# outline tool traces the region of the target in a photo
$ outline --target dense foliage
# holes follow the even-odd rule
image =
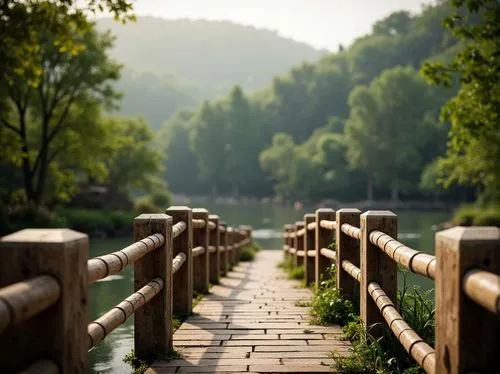
[[[0,63],[0,225],[0,232],[10,231],[23,224],[39,227],[69,225],[81,227],[76,216],[69,211],[61,212],[60,205],[121,209],[132,208],[131,195],[139,193],[156,193],[167,189],[164,180],[158,177],[163,170],[164,152],[155,145],[155,136],[148,123],[140,118],[109,117],[103,114],[118,104],[121,95],[112,87],[120,75],[121,66],[107,56],[114,40],[109,34],[96,32],[94,24],[87,19],[88,11],[100,12],[107,9],[123,20],[133,18],[129,13],[132,5],[122,0],[77,2],[67,1],[2,2],[0,9],[0,29],[2,40]],[[111,215],[101,231],[114,231],[120,225],[122,213],[118,212],[115,216]],[[101,185],[100,199],[94,201],[96,184]],[[85,226],[85,212],[80,212],[80,220]]]
[[[281,198],[309,200],[332,199],[351,201],[365,199],[414,199],[431,197],[442,199],[471,199],[475,191],[470,187],[455,187],[444,189],[438,182],[442,167],[438,159],[445,154],[449,122],[438,123],[441,106],[457,93],[457,87],[450,89],[428,86],[418,71],[426,60],[448,64],[463,49],[461,41],[443,26],[443,20],[454,11],[450,3],[443,1],[434,6],[426,6],[420,15],[415,16],[404,11],[396,12],[375,24],[370,35],[359,38],[349,47],[324,57],[315,63],[303,63],[291,69],[287,75],[275,77],[270,87],[251,94],[246,94],[237,85],[227,97],[205,102],[196,110],[182,110],[165,123],[161,131],[168,156],[165,176],[175,192],[224,195],[269,196],[275,194]],[[471,15],[466,24],[478,24],[479,16]],[[488,153],[492,165],[498,165],[496,154]],[[461,8],[457,12],[464,17],[468,14],[467,9]],[[490,108],[491,116],[496,109]],[[187,184],[189,191],[182,190]]]

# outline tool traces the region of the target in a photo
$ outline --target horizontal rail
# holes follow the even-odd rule
[[[227,251],[232,251],[234,248],[234,246],[232,245],[227,245],[226,248]]]
[[[206,221],[202,219],[192,219],[192,225],[193,229],[201,229],[206,227]]]
[[[208,226],[209,230],[215,230],[217,227],[216,223],[212,221],[208,221]]]
[[[291,254],[295,254],[297,252],[296,248],[292,247],[291,247],[288,252]]]
[[[88,334],[88,349],[90,349],[101,341],[115,329],[126,321],[136,310],[140,308],[152,299],[156,295],[157,295],[164,286],[164,282],[161,278],[156,277],[139,290],[131,295],[97,319],[89,324],[87,328]]]
[[[209,246],[208,249],[209,254],[214,253],[216,252],[217,248],[216,246]]]
[[[162,246],[165,242],[165,236],[159,233],[156,233],[138,241],[118,251],[105,255],[90,259],[87,263],[88,279],[88,283],[91,284],[98,280],[103,279],[110,275],[119,273],[124,268],[128,265],[135,262],[150,252]]]
[[[500,315],[500,276],[483,270],[474,269],[467,272],[462,280],[462,284],[464,292],[468,297],[492,313]]]
[[[320,227],[324,228],[325,229],[332,230],[336,230],[337,229],[337,225],[336,221],[325,220],[321,220],[320,223]]]
[[[296,256],[300,257],[304,257],[305,253],[305,251],[303,250],[297,250],[295,254]]]
[[[361,229],[346,223],[343,223],[341,227],[341,231],[347,235],[355,239],[358,239],[358,241],[361,237]]]
[[[375,282],[371,282],[368,286],[368,292],[378,307],[384,318],[396,337],[406,350],[427,373],[435,373],[436,359],[435,350],[420,337],[404,320],[391,300],[382,289],[379,284]]]
[[[283,249],[284,251],[288,251],[290,247],[289,245],[285,244],[284,246],[283,244]]]
[[[48,374],[58,374],[60,373],[59,368],[53,361],[44,359],[45,360],[41,360],[37,361],[21,372],[18,374],[41,374],[39,373]]]
[[[0,289],[0,332],[13,325],[15,325],[32,318],[56,303],[59,299],[61,295],[61,288],[59,283],[56,278],[48,275],[41,275],[28,280],[15,283]]]
[[[250,238],[247,238],[245,239],[240,242],[240,246],[244,246],[250,244],[251,242]]]
[[[205,253],[205,248],[203,246],[199,246],[192,249],[192,256],[195,257],[202,255]]]
[[[222,253],[226,251],[226,248],[223,246],[219,246],[219,252],[221,252]]]
[[[186,254],[183,252],[181,252],[176,255],[176,256],[172,261],[172,273],[174,274],[179,270],[186,260],[187,258]]]
[[[180,235],[186,230],[187,226],[187,225],[184,221],[180,221],[173,225],[172,230],[173,239],[177,238]]]
[[[306,230],[304,229],[306,228],[303,228],[295,232],[295,237],[299,237],[304,235]]]
[[[312,231],[310,230],[315,230],[316,228],[316,222],[311,222],[306,226],[307,228],[307,230]]]
[[[321,248],[320,250],[320,254],[332,260],[336,260],[336,252],[333,250],[326,248]]]
[[[342,260],[341,266],[348,274],[359,282],[361,282],[361,269],[354,265],[351,261],[347,260]]]
[[[225,233],[226,231],[226,227],[224,226],[219,226],[219,232],[221,233]]]
[[[435,280],[436,266],[436,260],[435,256],[419,251],[410,248],[388,235],[378,230],[375,230],[369,233],[369,240],[399,264],[413,272]]]
[[[316,255],[316,251],[314,250],[308,250],[307,253],[307,257],[315,257]]]

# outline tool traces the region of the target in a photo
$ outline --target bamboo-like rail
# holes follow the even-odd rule
[[[152,279],[149,283],[136,292],[132,294],[117,305],[89,324],[87,329],[88,333],[88,343],[87,347],[89,350],[101,341],[108,335],[127,320],[137,310],[153,299],[164,287],[164,282],[161,278],[157,277]]]
[[[49,275],[41,275],[25,281],[18,282],[0,289],[0,333],[11,326],[19,324],[32,318],[55,304],[61,298],[61,288],[56,278]]]
[[[409,248],[389,235],[377,230],[373,230],[369,235],[370,242],[386,253],[390,257],[399,264],[411,271],[429,278],[435,279],[436,267],[436,260],[435,256]]]
[[[171,207],[163,214],[143,214],[134,219],[134,242],[125,248],[88,260],[88,239],[86,235],[65,229],[31,229],[18,232],[0,239],[0,284],[7,285],[0,288],[0,356],[3,373],[87,373],[87,351],[103,340],[134,314],[135,355],[142,360],[167,354],[172,351],[172,318],[174,312],[188,315],[192,309],[193,291],[208,293],[209,282],[216,280],[238,262],[240,250],[251,243],[252,228],[248,226],[232,227],[220,221],[218,216],[211,215],[204,209],[192,209],[185,207]],[[134,293],[90,323],[87,321],[89,284],[118,273],[132,263],[134,267]],[[46,346],[40,347],[38,341],[51,342]],[[20,336],[16,334],[19,325],[24,330]]]
[[[381,322],[386,323],[407,352],[427,373],[458,372],[481,368],[481,372],[494,372],[500,365],[500,343],[492,331],[500,331],[500,246],[500,232],[498,228],[456,228],[443,231],[436,235],[436,256],[413,249],[397,240],[397,215],[387,211],[372,211],[362,214],[358,209],[342,209],[336,212],[330,209],[318,209],[315,214],[304,214],[304,220],[285,225],[283,235],[283,249],[285,258],[291,258],[294,266],[304,265],[304,278],[307,283],[315,281],[318,287],[321,280],[331,276],[327,268],[336,263],[336,284],[344,296],[351,299],[359,294],[360,316],[365,326],[376,325]],[[436,317],[435,348],[426,343],[403,318],[394,304],[397,293],[396,265],[436,282]],[[375,329],[373,333],[377,339],[382,330]],[[335,242],[335,251],[326,247]],[[464,321],[477,319],[478,323]]]
[[[165,237],[160,233],[155,233],[128,246],[119,251],[114,252],[109,254],[90,259],[87,264],[88,272],[88,283],[90,284],[114,274],[117,274],[127,266],[137,261],[150,252],[162,246],[165,242]]]

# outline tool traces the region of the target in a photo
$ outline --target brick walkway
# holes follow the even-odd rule
[[[341,331],[338,326],[327,327],[310,325],[306,307],[300,306],[300,301],[308,301],[312,295],[308,289],[300,288],[300,282],[287,280],[285,274],[275,267],[282,257],[282,252],[275,250],[265,250],[258,253],[255,261],[238,265],[197,305],[192,316],[188,318],[174,335],[174,345],[183,357],[167,363],[156,362],[146,373],[224,373],[252,372],[256,373],[331,372],[328,352],[335,348],[342,352],[347,352],[350,344],[339,339]]]

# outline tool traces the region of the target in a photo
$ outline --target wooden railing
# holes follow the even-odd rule
[[[88,351],[134,314],[134,351],[139,359],[147,360],[167,354],[172,351],[172,314],[189,315],[192,309],[193,291],[208,293],[209,283],[215,283],[239,260],[239,250],[251,241],[251,226],[232,228],[204,209],[192,209],[185,207],[171,207],[163,214],[143,214],[133,220],[134,243],[118,251],[88,260],[88,235],[66,229],[26,229],[4,237],[0,241],[0,373],[87,373]],[[132,263],[134,267],[134,293],[94,321],[88,322],[88,284],[118,273]]]
[[[386,323],[411,357],[428,373],[458,373],[469,372],[492,373],[497,371],[500,366],[500,238],[499,229],[495,227],[458,227],[438,232],[435,241],[435,256],[408,247],[397,240],[397,216],[390,211],[369,211],[363,214],[358,209],[341,209],[335,213],[332,209],[318,209],[315,214],[305,214],[304,220],[284,227],[284,251],[286,259],[292,257],[294,266],[303,265],[306,282],[320,284],[321,279],[329,277],[328,269],[332,264],[336,264],[336,284],[344,296],[352,300],[359,295],[360,317],[365,326],[372,326],[380,322]],[[426,343],[404,320],[396,307],[397,289],[397,264],[416,274],[435,280],[435,349]],[[377,338],[383,334],[383,330],[374,328],[370,331]],[[328,248],[334,242],[334,248]]]

